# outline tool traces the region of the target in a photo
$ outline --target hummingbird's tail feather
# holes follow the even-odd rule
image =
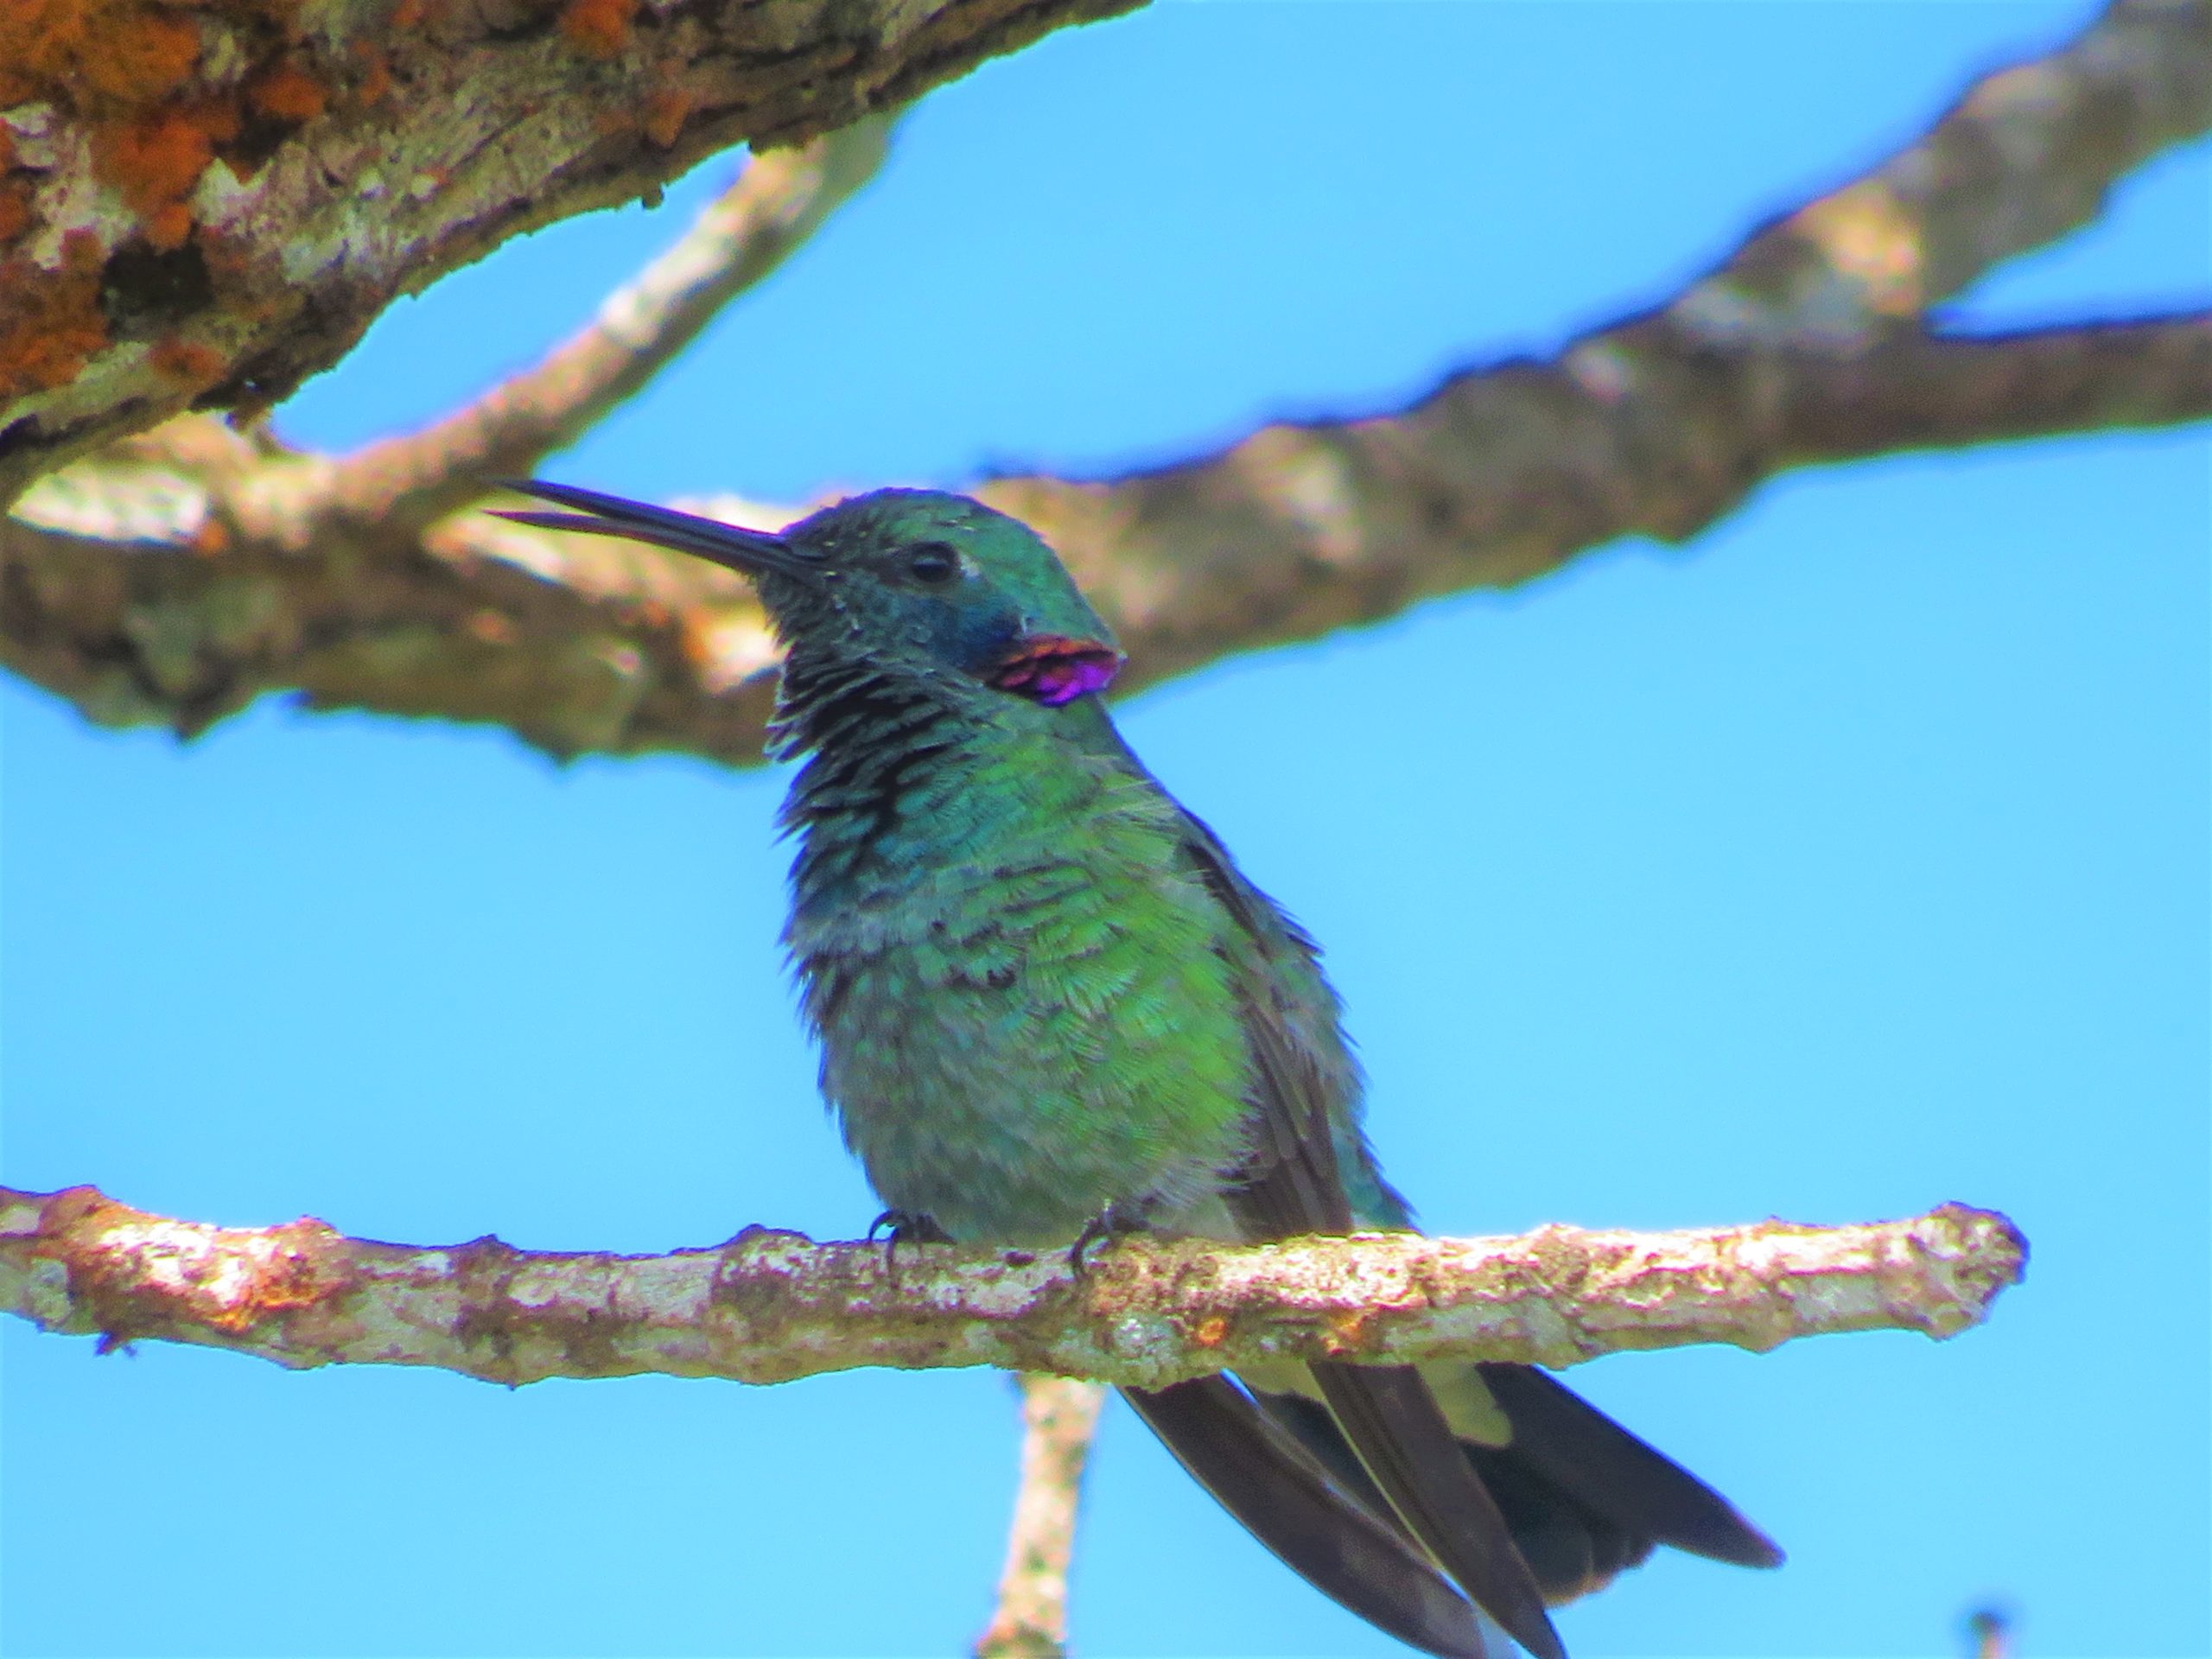
[[[1189,1472],[1265,1546],[1322,1592],[1397,1638],[1440,1659],[1498,1659],[1473,1609],[1394,1522],[1353,1497],[1259,1402],[1217,1375],[1153,1390],[1123,1389],[1124,1398]]]
[[[1535,1578],[1548,1605],[1555,1608],[1605,1588],[1624,1570],[1641,1565],[1650,1556],[1656,1542],[1649,1534],[1624,1526],[1586,1506],[1516,1459],[1512,1450],[1463,1441],[1465,1454],[1503,1515],[1519,1552]]]
[[[1316,1362],[1310,1368],[1329,1408],[1374,1481],[1412,1534],[1479,1607],[1536,1659],[1567,1659],[1564,1647],[1552,1624],[1540,1586],[1520,1553],[1499,1506],[1469,1462],[1427,1385],[1412,1366],[1363,1366],[1336,1362]]]
[[[1640,1565],[1662,1544],[1738,1565],[1764,1567],[1780,1565],[1783,1552],[1717,1492],[1541,1371],[1516,1364],[1424,1365],[1421,1372],[1438,1398],[1490,1414],[1508,1433],[1495,1444],[1459,1434],[1459,1448],[1490,1492],[1547,1603],[1554,1607],[1603,1588],[1624,1570]],[[1263,1405],[1347,1491],[1374,1507],[1385,1504],[1328,1411],[1317,1401],[1289,1394],[1261,1394]]]
[[[1475,1370],[1512,1429],[1510,1442],[1503,1449],[1470,1449],[1495,1493],[1502,1480],[1546,1485],[1617,1529],[1648,1540],[1637,1560],[1655,1542],[1745,1567],[1775,1567],[1783,1563],[1783,1552],[1718,1492],[1539,1369],[1511,1363],[1483,1363]]]
[[[1516,1548],[1528,1565],[1548,1605],[1554,1607],[1601,1587],[1621,1571],[1641,1563],[1654,1548],[1652,1537],[1638,1535],[1598,1514],[1515,1461],[1509,1449],[1489,1447],[1462,1437],[1459,1444],[1503,1514]],[[1326,1408],[1319,1402],[1287,1393],[1261,1395],[1268,1411],[1288,1427],[1341,1484],[1374,1507],[1387,1510],[1387,1502],[1369,1478]]]

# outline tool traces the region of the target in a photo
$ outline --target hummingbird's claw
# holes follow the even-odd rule
[[[1094,1249],[1110,1245],[1115,1240],[1142,1230],[1144,1224],[1141,1211],[1135,1207],[1109,1202],[1103,1211],[1086,1224],[1069,1249],[1067,1261],[1072,1275],[1079,1280],[1085,1276],[1089,1268],[1088,1255]]]
[[[886,1235],[885,1268],[887,1275],[896,1277],[896,1251],[900,1244],[950,1243],[953,1239],[926,1214],[887,1208],[872,1221],[866,1235],[866,1242],[873,1243],[880,1233]]]

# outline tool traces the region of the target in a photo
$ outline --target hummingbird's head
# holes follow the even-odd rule
[[[772,535],[564,486],[531,482],[511,486],[571,511],[505,512],[499,516],[544,527],[618,536],[675,549],[752,575],[779,634],[788,646],[928,675],[958,674],[1002,692],[1055,707],[1106,687],[1123,661],[1110,631],[1082,595],[1051,548],[1027,525],[968,498],[938,491],[887,489],[846,499]]]

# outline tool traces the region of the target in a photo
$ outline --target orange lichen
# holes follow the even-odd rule
[[[119,188],[132,205],[144,210],[188,194],[213,157],[213,145],[207,130],[182,110],[168,109],[103,130],[96,149],[99,173]]]
[[[168,251],[181,248],[189,238],[194,223],[189,208],[181,201],[162,203],[147,211],[143,219],[143,235],[149,245],[159,250]]]
[[[92,116],[143,107],[168,96],[185,85],[200,55],[200,37],[197,23],[172,7],[145,3],[145,0],[9,0],[0,7],[0,105],[42,96],[57,96]]]
[[[236,137],[239,126],[236,111],[227,103],[212,102],[192,105],[169,105],[135,119],[103,127],[94,134],[95,168],[141,215],[148,241],[163,250],[179,247],[189,235],[192,221],[184,201],[213,158],[215,144]]]
[[[357,40],[352,43],[351,50],[360,64],[359,76],[352,92],[356,105],[366,107],[381,103],[392,92],[394,81],[386,56],[378,46],[368,40]]]
[[[0,245],[13,241],[29,226],[31,217],[32,190],[29,181],[22,179],[0,179]]]
[[[1337,1355],[1357,1353],[1368,1344],[1371,1335],[1370,1319],[1365,1311],[1353,1310],[1331,1314],[1322,1336],[1322,1344],[1327,1352]]]
[[[292,62],[282,60],[256,75],[246,83],[245,92],[250,105],[257,112],[271,119],[301,125],[324,113],[329,98],[325,85]]]
[[[604,60],[618,55],[626,42],[630,28],[638,9],[638,0],[568,0],[557,23],[562,34],[575,48],[588,55]]]
[[[227,365],[221,353],[206,344],[173,336],[162,339],[152,347],[148,359],[151,367],[163,377],[197,387],[211,385],[221,377]]]
[[[49,270],[25,259],[0,261],[0,399],[67,385],[108,341],[106,324],[99,305],[99,276],[104,254],[97,235],[80,229],[64,235],[60,268]]]
[[[650,140],[663,149],[673,147],[683,124],[697,104],[697,95],[687,87],[669,85],[651,92],[645,101],[641,121],[642,129]]]

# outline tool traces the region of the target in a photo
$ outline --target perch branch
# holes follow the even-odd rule
[[[1104,1393],[1099,1384],[1062,1377],[1027,1376],[1020,1379],[1023,1429],[1018,1491],[994,1617],[972,1649],[976,1659],[1059,1659],[1065,1653],[1067,1580],[1083,1476]]]
[[[980,493],[1050,536],[1124,638],[1131,690],[1235,651],[1313,636],[1452,590],[1523,582],[1623,535],[1683,540],[1786,469],[1908,449],[2175,423],[2212,416],[2212,315],[2107,322],[1979,339],[1928,333],[1926,309],[1994,264],[2087,222],[2127,169],[2212,125],[2212,0],[2118,0],[2070,46],[1981,79],[1922,139],[1877,169],[1759,230],[1724,265],[1659,308],[1590,333],[1555,356],[1471,370],[1396,416],[1265,429],[1216,456],[1108,483],[1004,478]],[[550,753],[685,751],[738,766],[758,760],[775,651],[743,584],[670,555],[455,516],[424,529],[336,512],[321,482],[330,466],[191,417],[43,480],[0,526],[0,660],[107,724],[162,724],[190,734],[270,691],[296,691],[311,705],[500,723]]]
[[[2025,1243],[2004,1217],[1953,1205],[1909,1221],[1826,1227],[1771,1222],[1708,1232],[1633,1234],[1551,1226],[1516,1239],[1441,1240],[1406,1234],[1303,1239],[1262,1248],[1130,1241],[1107,1251],[1077,1281],[1061,1255],[915,1247],[890,1262],[881,1246],[817,1243],[799,1235],[752,1228],[722,1246],[647,1257],[520,1251],[492,1238],[429,1249],[346,1238],[315,1220],[241,1230],[147,1215],[81,1186],[50,1195],[0,1190],[0,1306],[54,1331],[218,1345],[299,1368],[336,1363],[426,1364],[502,1383],[652,1373],[769,1382],[859,1366],[913,1368],[984,1365],[1147,1387],[1270,1358],[1408,1362],[1451,1356],[1566,1366],[1613,1351],[1719,1342],[1762,1351],[1796,1337],[1884,1328],[1946,1337],[1974,1325],[2024,1267]]]

